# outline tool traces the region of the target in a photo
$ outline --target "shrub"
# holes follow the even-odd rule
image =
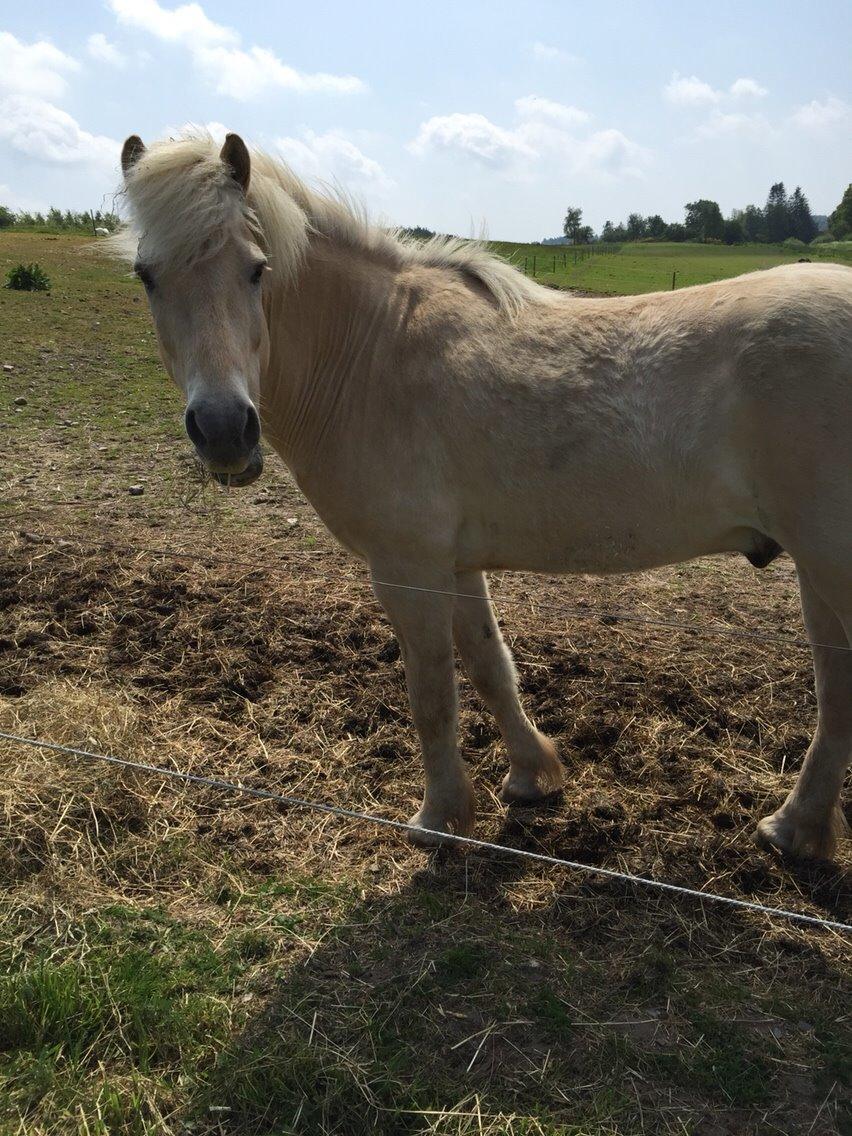
[[[833,243],[835,239],[832,233],[828,231],[824,231],[818,235],[811,241],[811,245],[816,245],[828,243]]]
[[[807,243],[795,237],[787,237],[783,243],[783,247],[792,250],[803,250],[807,248]]]
[[[51,286],[49,278],[38,264],[32,264],[26,265],[20,264],[8,272],[6,287],[13,290],[34,291],[49,291]]]

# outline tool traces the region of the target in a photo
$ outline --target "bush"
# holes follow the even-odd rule
[[[828,231],[824,231],[818,235],[811,241],[811,245],[818,245],[828,243],[833,243],[835,239],[832,233]]]
[[[51,286],[49,278],[38,264],[32,264],[26,265],[20,264],[8,272],[6,287],[13,290],[34,291],[49,291]]]
[[[795,237],[788,237],[783,242],[783,248],[799,251],[804,250],[808,247],[807,243]]]

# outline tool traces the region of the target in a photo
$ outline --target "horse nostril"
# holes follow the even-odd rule
[[[243,433],[243,438],[247,448],[252,449],[259,443],[261,430],[258,414],[253,405],[249,403],[246,409],[246,421]]]
[[[190,439],[197,448],[202,449],[206,441],[206,437],[199,424],[197,418],[195,411],[191,409],[187,409],[185,416],[185,428]]]

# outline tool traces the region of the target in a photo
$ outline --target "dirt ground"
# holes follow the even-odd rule
[[[222,794],[1,742],[3,834],[0,850],[7,1009],[18,1025],[0,1029],[0,1123],[4,1132],[543,1133],[823,1134],[849,1131],[849,941],[840,934],[504,856],[442,851],[427,857],[385,829]],[[3,298],[0,314],[15,330],[3,346],[3,546],[0,552],[0,729],[143,760],[403,820],[418,806],[421,778],[398,649],[361,566],[337,549],[276,458],[256,486],[226,494],[200,478],[181,435],[177,402],[160,376],[138,287],[105,263],[81,264],[73,247],[36,249],[58,282],[51,297]],[[627,578],[495,576],[491,585],[531,717],[557,741],[568,773],[564,795],[542,807],[504,809],[494,796],[506,765],[494,726],[461,675],[461,741],[479,796],[478,835],[488,840],[838,920],[852,917],[848,843],[834,863],[787,864],[753,846],[754,825],[788,792],[815,724],[815,700],[790,560],[756,573],[741,557],[721,557]],[[123,991],[115,967],[131,948],[155,960],[163,1010],[139,1036],[181,1037],[158,1055],[132,1041],[136,987],[101,1006],[96,986]],[[76,985],[60,999],[51,966]],[[83,1042],[67,1022],[96,1021]]]

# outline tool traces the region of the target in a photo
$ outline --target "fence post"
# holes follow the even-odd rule
[[[532,262],[532,274],[535,278],[536,274],[536,255],[533,255]]]
[[[673,271],[672,275],[672,279],[671,290],[675,290],[676,271]]]

